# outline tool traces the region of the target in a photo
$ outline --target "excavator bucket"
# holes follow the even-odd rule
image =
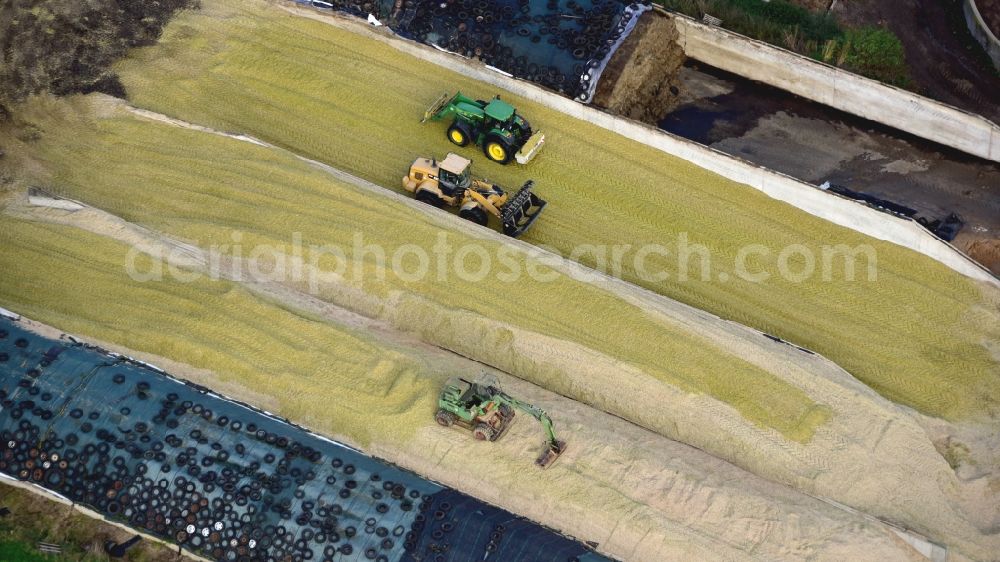
[[[504,233],[509,236],[516,237],[522,234],[530,228],[547,204],[532,192],[533,181],[529,180],[522,187],[501,209],[501,219]]]
[[[451,100],[447,91],[445,92],[426,110],[422,119],[421,118],[421,123],[425,123],[429,119],[434,118]]]
[[[553,444],[549,444],[546,449],[535,461],[536,465],[543,469],[547,468],[553,464],[566,449],[566,443],[562,440],[558,440]]]
[[[524,165],[531,161],[541,149],[545,141],[545,136],[540,130],[532,135],[515,155],[515,159],[519,164]]]

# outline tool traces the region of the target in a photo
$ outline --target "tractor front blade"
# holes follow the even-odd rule
[[[526,164],[534,158],[543,146],[545,141],[545,136],[540,130],[532,135],[515,155],[515,160],[522,165]]]
[[[504,234],[513,237],[517,237],[529,229],[537,219],[547,203],[532,192],[533,181],[529,180],[515,195],[508,200],[501,210],[501,218]]]
[[[422,119],[421,120],[421,124],[433,118],[450,102],[449,93],[445,92],[426,110]]]

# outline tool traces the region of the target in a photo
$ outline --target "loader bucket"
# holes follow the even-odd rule
[[[531,227],[547,204],[532,192],[533,181],[529,180],[515,195],[508,200],[501,210],[501,218],[504,234],[513,237],[521,235]]]
[[[515,155],[515,160],[522,165],[526,164],[534,158],[541,149],[545,141],[545,135],[539,131],[532,135]]]
[[[566,445],[565,441],[559,440],[553,444],[551,443],[547,445],[546,449],[535,461],[536,465],[543,469],[547,468],[553,464],[566,449]]]
[[[422,119],[421,118],[421,123],[425,123],[429,119],[434,118],[451,100],[448,93],[445,92],[426,110]]]

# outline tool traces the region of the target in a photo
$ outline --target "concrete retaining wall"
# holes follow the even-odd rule
[[[992,60],[995,67],[1000,70],[1000,40],[992,32],[979,11],[974,0],[963,0],[963,9],[967,26],[973,36],[983,47]]]
[[[679,34],[679,41],[688,57],[722,69],[790,92],[811,100],[863,117],[988,160],[1000,161],[1000,126],[978,115],[840,69],[765,43],[716,27],[703,24],[688,17],[671,13]]]
[[[1000,286],[1000,281],[986,269],[947,243],[939,239],[915,222],[880,212],[863,204],[834,195],[801,181],[642,123],[611,115],[593,107],[584,105],[528,82],[512,78],[489,69],[481,63],[393,36],[347,17],[327,16],[304,8],[286,7],[289,11],[325,22],[381,41],[400,51],[502,89],[688,161],[727,178],[747,185],[814,215],[870,236],[906,247],[928,256],[969,277]]]

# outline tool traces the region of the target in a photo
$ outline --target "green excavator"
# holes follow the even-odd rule
[[[475,439],[487,441],[496,441],[504,435],[513,421],[516,409],[526,413],[540,422],[546,433],[546,448],[535,462],[540,468],[550,467],[566,448],[565,442],[556,438],[551,420],[544,410],[514,398],[503,392],[496,385],[471,382],[459,377],[453,377],[447,381],[439,397],[438,408],[435,418],[438,424],[445,427],[458,426],[471,430]]]

